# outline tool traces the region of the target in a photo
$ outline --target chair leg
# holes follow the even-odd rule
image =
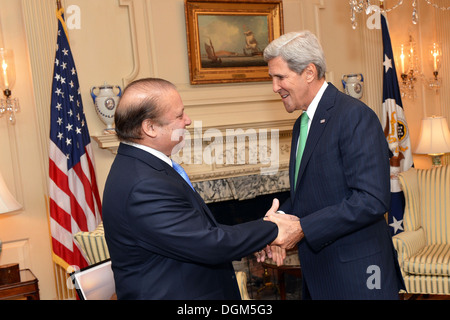
[[[403,293],[399,293],[399,296],[400,300],[416,300],[422,295],[418,294],[413,294]]]

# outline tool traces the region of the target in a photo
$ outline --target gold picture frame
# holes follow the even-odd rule
[[[189,63],[190,83],[194,85],[204,84],[264,81],[270,81],[267,64],[263,59],[262,52],[269,43],[283,34],[283,21],[282,0],[185,0],[185,13]]]

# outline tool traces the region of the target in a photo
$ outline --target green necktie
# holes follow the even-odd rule
[[[309,118],[306,112],[303,112],[301,116],[300,134],[298,143],[296,160],[295,167],[295,180],[294,188],[296,187],[297,183],[297,178],[300,165],[303,152],[305,147],[307,135],[308,127],[308,122]]]

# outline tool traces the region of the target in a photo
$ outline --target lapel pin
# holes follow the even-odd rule
[[[320,122],[321,124],[325,123],[325,119],[321,119]]]

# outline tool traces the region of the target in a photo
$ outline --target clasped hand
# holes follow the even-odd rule
[[[273,201],[272,206],[265,215],[264,220],[274,222],[278,227],[278,234],[276,239],[264,249],[256,253],[257,261],[260,262],[264,262],[267,257],[272,259],[278,266],[282,265],[286,255],[286,249],[291,249],[304,237],[299,218],[295,216],[287,214],[278,214],[276,213],[279,207],[279,200],[275,198]]]

